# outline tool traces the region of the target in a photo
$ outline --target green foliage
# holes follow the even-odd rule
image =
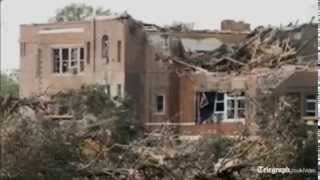
[[[23,117],[16,113],[12,118],[4,122],[6,126],[11,131],[5,131],[3,128],[3,134],[6,138],[3,139],[3,147],[2,151],[5,156],[1,159],[3,167],[2,172],[6,172],[5,177],[15,177],[12,179],[71,179],[71,175],[74,174],[75,168],[74,164],[80,162],[79,153],[79,138],[75,136],[74,128],[61,128],[54,121],[41,119],[33,119],[30,117]]]
[[[166,26],[169,28],[175,31],[180,32],[189,32],[193,30],[194,28],[194,23],[177,22],[176,22],[175,21],[172,25]]]
[[[48,121],[43,121],[41,125],[43,132],[43,136],[45,143],[42,143],[39,149],[39,153],[43,154],[43,158],[46,160],[42,167],[45,168],[45,173],[42,175],[47,179],[70,179],[75,172],[75,168],[73,164],[80,162],[80,157],[79,155],[80,147],[79,147],[81,139],[75,135],[74,129],[73,127],[71,131],[69,128],[65,129],[57,126],[56,122]]]
[[[132,99],[127,97],[128,98],[123,99],[120,106],[117,108],[116,112],[116,116],[118,116],[119,120],[116,124],[117,133],[116,140],[117,138],[120,143],[126,144],[133,140],[136,136],[139,130],[142,130],[139,125],[136,119],[136,115],[135,111],[134,102]]]
[[[85,19],[91,18],[95,15],[102,16],[112,15],[111,10],[107,9],[103,9],[102,7],[98,7],[96,10],[95,8],[89,5],[83,4],[71,3],[73,4],[70,4],[61,9],[58,9],[55,16],[48,21],[60,22],[75,21],[87,20]]]
[[[7,75],[9,74],[1,74],[1,87],[0,96],[9,96],[9,95],[14,97],[18,97],[19,95],[19,85],[17,81],[13,76],[13,74]]]
[[[132,140],[135,136],[137,131],[138,125],[136,120],[136,116],[135,111],[134,102],[131,98],[127,97],[123,98],[116,97],[112,99],[107,93],[105,86],[99,85],[91,85],[89,86],[84,86],[79,90],[72,90],[60,93],[54,96],[53,98],[58,104],[62,106],[66,109],[67,113],[72,114],[78,119],[86,118],[84,116],[92,115],[100,122],[99,125],[93,126],[91,127],[92,131],[99,131],[106,132],[106,130],[111,130],[113,138],[116,142],[127,143]]]
[[[312,128],[306,124],[301,117],[301,111],[300,107],[301,97],[296,93],[291,93],[285,95],[279,96],[261,95],[261,97],[255,100],[257,101],[256,105],[258,112],[256,121],[258,126],[260,127],[259,132],[261,136],[270,140],[273,144],[274,149],[272,154],[264,158],[264,165],[270,167],[284,167],[317,169],[317,151],[316,128]],[[315,176],[315,174],[294,174],[296,175],[290,179],[302,179],[307,177],[305,176]],[[283,177],[278,178],[282,179]]]

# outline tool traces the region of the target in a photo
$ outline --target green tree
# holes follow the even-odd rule
[[[195,25],[194,23],[178,22],[173,22],[172,25],[168,25],[167,27],[175,31],[182,32],[189,32],[193,30],[194,30],[194,25]]]
[[[1,85],[0,96],[6,96],[10,95],[16,97],[20,96],[19,95],[19,85],[17,79],[18,78],[15,78],[14,74],[6,74],[2,73],[1,76]]]
[[[105,9],[101,7],[95,8],[89,5],[84,4],[80,3],[81,4],[73,3],[68,5],[63,8],[57,10],[56,13],[56,14],[53,18],[49,19],[49,21],[56,22],[78,21],[89,19],[93,17],[94,15],[103,16],[107,16],[112,14],[111,10],[109,9]]]

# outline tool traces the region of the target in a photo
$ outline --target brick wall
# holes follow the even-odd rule
[[[250,24],[248,23],[246,23],[242,21],[237,22],[233,20],[223,20],[221,23],[221,30],[224,31],[240,31],[238,32],[245,31],[250,31]]]

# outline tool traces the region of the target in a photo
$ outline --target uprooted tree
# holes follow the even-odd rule
[[[136,180],[151,180],[155,179],[172,180],[196,180],[289,179],[314,179],[315,174],[290,175],[286,174],[258,174],[256,170],[257,166],[274,167],[307,168],[316,169],[316,137],[315,128],[307,127],[300,117],[299,96],[292,94],[275,95],[267,84],[277,84],[279,77],[274,75],[260,79],[262,83],[258,85],[257,96],[247,98],[248,104],[255,107],[257,113],[255,123],[257,127],[256,133],[252,133],[252,126],[244,126],[244,133],[235,138],[222,137],[218,136],[202,138],[198,141],[183,141],[173,134],[168,126],[161,128],[153,132],[159,136],[147,135],[143,137],[141,126],[135,118],[134,102],[130,99],[110,98],[103,86],[89,86],[56,94],[47,99],[43,97],[39,98],[18,99],[11,97],[0,97],[2,147],[1,166],[1,176],[5,178],[28,179],[68,179],[76,177],[82,179],[90,178]],[[278,30],[259,28],[249,35],[248,39],[235,48],[224,46],[217,50],[207,53],[185,54],[185,62],[211,71],[226,72],[231,71],[241,73],[259,67],[275,68],[285,64],[295,64],[302,60],[297,57],[298,49],[291,46],[291,42],[285,38],[277,38]],[[303,61],[307,67],[313,63]],[[199,57],[208,61],[198,61]],[[66,120],[64,115],[70,115]]]
[[[51,97],[50,101],[37,98],[21,99],[9,97],[1,98],[1,123],[2,141],[1,176],[10,179],[50,179],[93,178],[135,180],[170,179],[175,180],[195,179],[199,180],[226,179],[288,179],[283,175],[257,174],[256,166],[311,168],[316,167],[316,162],[308,160],[315,158],[316,142],[314,132],[303,128],[305,127],[297,114],[296,104],[297,99],[295,95],[290,95],[278,97],[263,93],[256,99],[248,99],[258,108],[259,118],[257,122],[260,129],[258,136],[241,135],[237,138],[219,137],[221,136],[203,138],[198,141],[182,141],[170,132],[170,128],[164,127],[155,131],[161,136],[135,136],[141,127],[136,123],[133,102],[127,99],[111,99],[105,92],[103,86],[91,86],[56,94]],[[59,114],[72,114],[72,119],[56,121],[48,118],[47,114],[54,112],[57,105]]]

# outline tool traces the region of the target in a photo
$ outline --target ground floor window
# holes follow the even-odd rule
[[[122,86],[123,85],[119,84],[117,86],[117,95],[118,97],[122,97]]]
[[[71,72],[76,73],[84,71],[84,48],[80,47],[74,47],[72,48],[54,48],[52,49],[53,69],[53,73],[66,73]]]
[[[196,115],[197,113],[196,121],[197,123],[201,123],[210,121],[214,122],[219,121],[230,121],[237,120],[245,118],[245,98],[243,94],[241,95],[231,95],[227,93],[219,92],[199,92],[197,93],[196,102]]]
[[[316,95],[306,95],[304,98],[304,116],[316,116],[317,114],[317,102]]]
[[[156,94],[158,95],[155,95],[155,112],[158,113],[165,113],[165,96],[160,94]]]

